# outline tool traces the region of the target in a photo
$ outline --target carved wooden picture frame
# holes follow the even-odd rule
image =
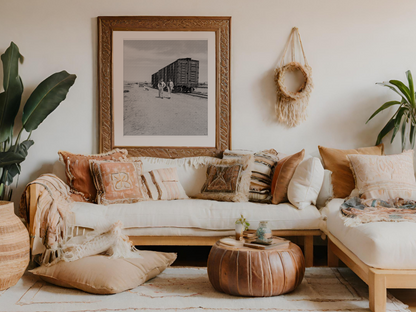
[[[126,148],[131,156],[148,156],[166,158],[173,158],[197,156],[207,156],[220,157],[223,151],[231,147],[230,65],[230,51],[231,17],[186,17],[174,16],[170,17],[148,16],[107,16],[98,18],[98,89],[99,111],[99,132],[100,152],[107,152],[115,148]],[[151,76],[145,71],[133,71],[133,67],[126,66],[129,50],[125,43],[138,45],[137,55],[144,55],[141,46],[149,46],[155,43],[163,45],[178,39],[186,45],[187,40],[196,40],[205,44],[204,37],[208,38],[205,46],[207,51],[206,71],[202,73],[207,77],[207,93],[198,93],[194,89],[203,90],[204,83],[198,82],[197,87],[188,89],[178,84],[169,98],[163,97],[167,95],[166,90],[161,83],[162,72],[152,65],[155,74]],[[153,137],[146,134],[137,134],[125,125],[132,123],[141,131],[135,116],[139,116],[126,111],[126,107],[137,107],[140,96],[135,93],[145,95],[147,99],[147,107],[153,107],[153,101],[157,101],[157,105],[171,110],[175,103],[181,103],[191,95],[197,98],[207,98],[207,119],[200,127],[202,132],[195,135],[181,134],[171,136],[168,132],[159,135],[158,130],[159,119],[152,121]],[[125,77],[130,73],[139,75],[140,72],[150,78],[137,78],[137,83]],[[180,58],[176,61],[187,60],[192,61],[192,58]],[[164,144],[164,142],[174,142],[175,144]],[[150,141],[159,143],[149,145]],[[201,75],[202,69],[198,69]]]

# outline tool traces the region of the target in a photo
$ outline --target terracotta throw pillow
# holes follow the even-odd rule
[[[413,154],[413,150],[396,155],[379,156],[365,155],[348,155],[355,179],[356,183],[356,188],[361,198],[366,199],[377,199],[386,200],[398,198],[416,200],[416,183],[414,173]]]
[[[112,161],[90,160],[90,169],[97,192],[97,203],[105,205],[125,203],[132,203],[145,200],[149,200],[147,189],[141,177],[142,169],[142,162],[131,157],[130,159],[118,161]]]
[[[249,155],[233,159],[227,159],[217,160],[212,164],[208,166],[206,180],[201,190],[201,193],[197,195],[197,198],[224,201],[243,202],[248,200],[250,184],[251,172],[254,160],[253,155]]]
[[[355,187],[354,177],[350,168],[350,164],[347,155],[351,154],[372,155],[384,155],[384,145],[381,144],[377,146],[354,149],[344,150],[329,148],[318,146],[319,150],[325,169],[332,171],[332,179],[334,198],[347,198]]]
[[[287,193],[289,184],[299,163],[303,160],[305,154],[305,150],[292,155],[284,158],[279,161],[277,165],[273,176],[271,192],[272,196],[272,204],[277,204],[288,201]]]
[[[62,261],[52,266],[42,266],[30,271],[34,275],[40,276],[42,280],[58,286],[69,288],[74,288],[95,294],[116,294],[136,287],[156,276],[162,272],[176,260],[176,253],[168,253],[148,251],[140,251],[141,258],[133,258],[129,259],[121,258],[111,258],[107,256],[97,255],[84,258],[71,262]]]
[[[68,185],[70,186],[72,192],[81,196],[84,201],[91,202],[95,202],[97,192],[90,172],[89,160],[115,160],[126,159],[127,154],[127,150],[116,149],[104,154],[88,155],[74,154],[64,151],[59,151],[58,153],[61,161],[65,166],[65,171]]]

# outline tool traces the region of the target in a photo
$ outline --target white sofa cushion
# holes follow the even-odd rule
[[[324,169],[319,159],[315,157],[311,157],[301,162],[297,167],[288,187],[288,198],[291,203],[297,208],[302,209],[309,205],[316,205],[316,201],[322,185],[324,178]]]
[[[356,227],[346,227],[340,213],[340,206],[344,200],[342,199],[332,199],[322,212],[327,218],[326,225],[329,232],[333,235],[362,261],[369,266],[382,269],[416,269],[416,223],[406,222],[394,223],[396,222],[376,222],[360,225]]]
[[[322,218],[320,213],[315,206],[308,206],[300,210],[288,203],[276,205],[270,205],[247,202],[236,203],[194,199],[186,200],[162,201],[149,201],[130,204],[117,204],[106,206],[80,202],[74,203],[72,210],[75,214],[76,226],[95,229],[101,226],[107,227],[119,220],[123,222],[124,228],[171,227],[208,229],[209,230],[233,230],[235,226],[235,221],[242,214],[249,220],[251,229],[257,229],[259,222],[264,220],[269,221],[269,226],[273,229],[319,229]]]

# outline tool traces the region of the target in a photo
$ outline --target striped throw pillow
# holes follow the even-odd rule
[[[149,172],[152,179],[157,188],[158,192],[158,199],[162,200],[189,199],[185,192],[185,191],[179,181],[177,172],[177,168],[162,168],[164,169],[153,170]]]
[[[251,175],[251,179],[249,195],[249,201],[256,202],[270,202],[271,198],[271,188],[272,180],[274,169],[279,159],[282,158],[280,153],[279,153],[273,149],[269,149],[271,150],[267,150],[255,153],[251,151],[247,150],[226,150],[223,155],[224,159],[240,158],[246,155],[254,154],[254,163]]]

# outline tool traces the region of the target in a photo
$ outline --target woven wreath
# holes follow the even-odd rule
[[[296,126],[306,119],[306,109],[308,105],[310,95],[313,89],[313,83],[311,74],[313,69],[308,65],[299,34],[297,28],[293,28],[281,60],[280,63],[280,67],[275,68],[275,78],[277,99],[275,107],[276,114],[279,121],[291,127]],[[285,74],[295,71],[299,71],[303,76],[303,81],[300,87],[295,92],[289,91],[285,85]],[[297,34],[298,41],[302,51],[305,65],[294,61],[295,57],[295,35]],[[286,65],[282,65],[290,44],[292,48],[292,61]]]

